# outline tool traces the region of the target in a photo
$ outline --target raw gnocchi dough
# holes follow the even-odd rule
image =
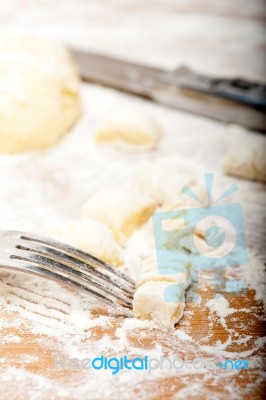
[[[133,186],[138,190],[150,196],[159,204],[171,201],[176,201],[184,196],[181,192],[184,186],[189,186],[192,190],[196,190],[196,180],[190,171],[186,171],[178,165],[178,163],[173,160],[164,160],[162,161],[143,161],[138,164],[134,172],[133,181]]]
[[[75,66],[70,55],[61,45],[29,36],[4,35],[0,40],[0,152],[15,153],[28,150],[44,148],[53,144],[75,123],[81,113],[81,104],[79,90],[79,80]]]
[[[184,283],[188,281],[188,275],[189,267],[187,267],[187,272],[178,272],[171,274],[167,274],[167,267],[165,270],[165,275],[161,269],[159,273],[159,271],[157,266],[156,265],[156,269],[152,269],[148,271],[142,272],[142,273],[137,282],[137,288],[149,281],[165,281],[175,283],[179,282],[180,283]]]
[[[191,245],[194,233],[198,238],[204,242],[204,237],[202,237],[202,232],[194,231],[194,227],[176,227],[175,220],[165,220],[169,223],[162,227],[162,230],[167,228],[168,232],[164,242],[163,239],[160,244],[162,250],[167,250],[169,258],[166,261],[166,265],[160,265],[159,271],[155,245],[154,238],[153,226],[149,223],[145,226],[151,245],[149,250],[142,257],[141,273],[137,283],[137,288],[134,296],[133,307],[135,317],[145,319],[151,319],[159,326],[168,329],[173,328],[183,315],[185,304],[185,292],[189,285],[191,280],[190,276],[193,266],[196,267],[197,258],[193,256]],[[182,210],[180,218],[184,217],[188,208],[191,208],[193,201],[186,197],[182,197],[173,202],[167,203],[158,210],[161,211],[169,211]],[[174,301],[165,301],[165,290],[173,289],[172,294]],[[180,261],[177,265],[176,258],[176,251],[186,256],[180,259]],[[169,272],[169,259],[172,267],[177,266],[176,272],[173,268]],[[187,258],[188,252],[192,253],[188,263]]]
[[[141,273],[137,283],[133,301],[133,310],[136,318],[153,320],[157,325],[163,328],[172,329],[182,316],[185,306],[185,291],[190,284],[190,273],[191,265],[187,263],[183,266],[182,270],[169,274],[169,271],[166,265],[165,274],[163,269],[158,270],[158,266],[155,249],[143,259]],[[175,301],[165,301],[165,291],[172,287],[173,291],[171,297]]]
[[[89,219],[84,220],[77,220],[69,222],[55,229],[51,232],[51,236],[55,239],[85,251],[99,259],[111,264],[114,266],[118,266],[122,264],[121,250],[117,244],[111,230],[105,225],[97,221]]]
[[[174,328],[175,324],[179,321],[183,314],[185,305],[185,290],[188,286],[190,282],[188,280],[181,283],[183,284],[177,286],[178,282],[174,279],[171,281],[169,277],[167,280],[157,279],[146,280],[141,284],[137,288],[134,296],[133,307],[134,314],[136,318],[153,320],[157,325],[163,328],[170,329]],[[177,292],[175,301],[165,301],[165,292],[171,285],[175,285],[173,287]]]
[[[266,139],[263,137],[257,136],[254,134],[249,134],[250,137],[240,143],[235,143],[229,150],[225,157],[224,164],[224,170],[228,173],[237,176],[254,180],[266,181]]]
[[[105,189],[91,197],[84,205],[82,209],[82,217],[95,219],[105,224],[111,228],[118,242],[124,244],[125,241],[133,232],[137,228],[149,218],[155,210],[156,206],[155,202],[149,197],[130,188],[120,187],[111,187]]]
[[[136,147],[148,149],[155,148],[163,135],[163,130],[159,124],[152,118],[138,111],[130,109],[118,107],[118,108],[107,113],[100,123],[95,133],[95,140],[99,143],[112,143],[125,144]]]

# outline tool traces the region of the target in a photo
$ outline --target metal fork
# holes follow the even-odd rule
[[[106,305],[110,306],[120,314],[129,317],[133,317],[132,308],[132,301],[135,288],[135,284],[133,280],[125,274],[115,269],[108,264],[85,252],[58,241],[35,234],[16,231],[0,231],[0,269],[5,269],[18,271],[40,276],[55,281],[80,289]]]

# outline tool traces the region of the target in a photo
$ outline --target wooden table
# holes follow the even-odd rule
[[[265,77],[263,41],[263,24],[265,16],[265,8],[260,0],[249,2],[225,0],[194,0],[186,2],[169,0],[159,1],[152,0],[132,1],[113,0],[106,3],[78,0],[66,2],[62,0],[37,3],[33,0],[21,1],[11,1],[0,6],[0,32],[6,28],[20,27],[42,35],[60,39],[70,45],[108,53],[169,68],[185,63],[201,72],[224,75],[237,74],[256,79]],[[114,316],[108,325],[98,324],[87,329],[88,337],[82,335],[81,343],[79,332],[72,329],[75,325],[69,320],[70,306],[75,307],[75,295],[80,303],[87,301],[69,290],[70,303],[66,305],[61,298],[46,298],[45,285],[30,286],[27,278],[24,285],[14,280],[0,292],[1,333],[0,364],[0,399],[7,400],[42,399],[74,399],[103,400],[111,398],[124,400],[133,398],[158,400],[175,399],[262,399],[265,388],[261,365],[230,375],[218,370],[216,376],[201,373],[195,374],[179,374],[148,379],[116,384],[116,379],[110,383],[94,381],[93,371],[54,370],[53,365],[56,351],[64,352],[68,343],[78,352],[98,346],[102,339],[115,347],[119,341],[117,329],[122,325],[122,319]],[[202,303],[188,302],[184,316],[177,328],[184,331],[193,339],[186,341],[175,335],[155,329],[140,328],[128,330],[128,341],[137,354],[137,349],[151,351],[159,346],[169,355],[186,355],[189,359],[199,355],[209,357],[207,350],[200,350],[200,346],[215,346],[217,342],[226,343],[230,335],[232,342],[227,345],[226,351],[245,354],[255,347],[253,355],[262,357],[263,349],[261,345],[256,347],[254,342],[264,334],[262,303],[254,299],[254,291],[248,289],[245,295],[227,298],[232,308],[250,310],[232,313],[225,319],[226,327],[218,316],[212,315],[206,303],[214,296],[211,282],[202,277],[199,288]],[[216,170],[221,164],[221,159],[216,151],[219,146],[224,150],[230,141],[231,129],[177,112],[176,122],[173,130],[166,110],[158,107],[155,112],[164,119],[169,130],[178,131],[180,117],[183,132],[202,131],[202,140],[208,140],[209,165]],[[92,119],[100,113],[101,97],[106,93],[92,86],[91,96],[85,108],[88,112],[97,103]],[[52,335],[48,316],[43,314],[41,303],[45,301],[54,319],[58,318],[57,333]],[[91,311],[95,319],[104,314],[105,310],[96,308]],[[173,136],[169,143],[173,150],[179,150]],[[197,161],[197,141],[193,146],[193,158]],[[34,292],[36,297],[35,303],[27,297],[30,292]],[[12,300],[9,306],[2,298],[8,294]],[[7,282],[6,274],[1,273],[2,282]],[[246,343],[241,343],[241,335],[247,338]],[[112,95],[111,101],[119,99],[118,95]],[[71,328],[60,332],[68,323]],[[110,355],[110,351],[103,350],[102,354]],[[215,137],[219,132],[219,141],[215,143]],[[249,244],[253,247],[253,239],[249,237]],[[39,161],[37,154],[32,162]],[[187,392],[193,386],[195,391]],[[24,222],[26,217],[21,209]]]

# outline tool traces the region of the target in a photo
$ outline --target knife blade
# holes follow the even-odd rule
[[[209,77],[198,74],[186,67],[180,67],[173,71],[169,71],[159,68],[143,65],[128,61],[118,59],[107,56],[79,50],[71,49],[82,79],[86,81],[92,82],[110,87],[150,99],[161,104],[219,120],[228,123],[235,123],[243,125],[249,128],[262,131],[266,131],[266,84],[248,81],[240,78],[229,78]]]

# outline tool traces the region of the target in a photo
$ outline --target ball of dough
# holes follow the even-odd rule
[[[181,192],[184,186],[189,186],[193,191],[196,187],[196,178],[189,172],[184,171],[174,160],[165,160],[163,161],[141,161],[136,167],[133,179],[133,184],[136,189],[146,194],[155,199],[158,204],[162,204],[166,202],[173,201],[183,197]]]
[[[236,143],[232,145],[225,157],[224,164],[224,170],[228,173],[237,176],[254,180],[266,181],[266,159],[265,155],[266,151],[266,141],[265,137],[253,134],[250,134],[248,138],[241,143]]]
[[[55,239],[70,245],[86,252],[101,260],[116,266],[120,265],[123,263],[121,255],[121,250],[115,240],[111,230],[106,225],[94,220],[86,219],[88,220],[77,220],[69,222],[53,230],[50,235]]]
[[[190,271],[191,267],[191,263],[185,263],[182,268],[174,273],[169,274],[169,268],[165,267],[159,271],[157,259],[155,253],[151,253],[143,261],[140,275],[136,284],[136,290],[133,301],[133,309],[135,317],[143,319],[150,319],[160,326],[168,329],[173,328],[178,321],[182,317],[185,305],[185,291],[190,284],[191,280]],[[169,288],[174,290],[171,290],[173,301],[165,301],[165,291]]]
[[[159,272],[157,267],[157,270],[152,270],[141,273],[141,274],[136,284],[138,288],[139,287],[145,283],[147,282],[154,281],[164,281],[172,283],[182,283],[186,284],[189,280],[187,272],[178,272],[174,274],[165,275]]]
[[[79,90],[79,81],[77,72],[70,55],[61,45],[29,36],[5,36],[0,39],[0,152],[15,153],[29,150],[45,148],[55,143],[76,121],[81,113],[81,104]]]
[[[82,217],[87,218],[91,218],[102,222],[111,228],[117,240],[122,244],[133,232],[136,229],[148,219],[155,210],[156,206],[155,202],[149,197],[132,189],[123,187],[116,187],[114,186],[103,190],[91,197],[84,205],[82,209]]]
[[[152,118],[138,111],[129,109],[124,109],[119,107],[116,109],[111,111],[103,117],[95,133],[95,140],[99,143],[111,143],[126,144],[130,146],[138,148],[151,149],[156,147],[163,134],[163,130],[159,124]]]
[[[165,292],[172,284],[168,281],[147,281],[137,288],[134,296],[133,307],[133,311],[136,318],[152,320],[159,326],[166,329],[172,329],[181,318],[183,314],[185,305],[184,292],[177,301],[165,302]]]

